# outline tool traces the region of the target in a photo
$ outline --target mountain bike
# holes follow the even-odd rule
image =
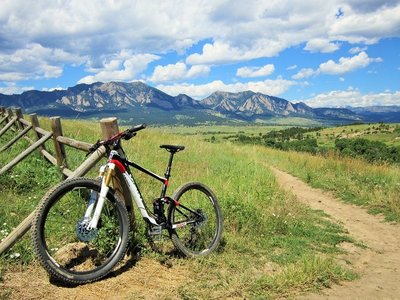
[[[52,188],[41,201],[36,210],[32,225],[32,242],[35,255],[52,278],[70,284],[79,284],[91,282],[99,279],[110,273],[124,257],[128,247],[131,230],[135,230],[133,224],[133,203],[137,208],[148,227],[148,235],[156,237],[166,232],[177,250],[189,257],[205,256],[218,248],[222,233],[222,214],[217,198],[210,188],[200,182],[189,182],[179,187],[170,198],[167,193],[174,155],[186,147],[177,145],[163,145],[159,146],[171,154],[163,177],[127,159],[121,144],[121,139],[129,140],[147,126],[142,124],[123,131],[104,141],[98,141],[90,148],[89,154],[104,146],[108,157],[107,163],[100,167],[100,175],[98,179],[80,178],[68,179]],[[131,171],[130,166],[161,182],[162,186],[160,197],[154,199],[152,211],[147,207]],[[122,194],[117,192],[113,185],[113,181],[119,178],[123,190]]]

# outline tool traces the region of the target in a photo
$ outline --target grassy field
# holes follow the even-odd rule
[[[366,207],[373,214],[383,213],[388,221],[400,222],[400,203],[398,195],[400,194],[400,166],[386,163],[371,164],[361,159],[340,156],[331,150],[319,155],[290,151],[281,151],[261,146],[254,146],[254,157],[262,156],[264,161],[269,164],[274,165],[302,179],[313,186],[334,192],[336,196],[346,201]],[[360,124],[326,128],[304,134],[317,139],[319,148],[334,149],[335,139],[340,138],[352,139],[359,138],[382,142],[391,147],[400,147],[400,124],[388,124],[379,123],[375,124]],[[285,129],[277,127],[256,128],[264,134],[269,131]],[[256,130],[242,130],[247,136],[257,136]],[[215,135],[215,142],[224,142],[225,135]]]
[[[379,141],[384,143],[390,146],[400,146],[400,124],[393,123],[391,124],[376,123],[374,124],[362,124],[343,126],[326,128],[321,130],[317,133],[310,133],[309,135],[312,137],[316,137],[321,146],[332,147],[334,146],[334,140],[337,138],[362,138],[367,139],[373,141]]]
[[[373,213],[383,212],[391,220],[399,221],[400,213],[396,197],[400,192],[398,166],[372,166],[359,160],[342,160],[335,157],[322,157],[298,153],[277,151],[260,146],[238,145],[218,138],[214,143],[207,142],[212,136],[225,135],[245,131],[256,135],[272,128],[261,126],[255,127],[153,128],[149,128],[139,133],[136,138],[124,144],[126,152],[131,159],[159,174],[164,173],[168,158],[167,153],[158,146],[164,143],[185,145],[186,149],[177,155],[174,163],[170,188],[170,193],[180,185],[188,181],[200,181],[210,186],[218,196],[224,216],[224,233],[222,245],[217,253],[203,259],[191,260],[168,257],[170,264],[188,264],[192,279],[188,285],[178,287],[180,296],[189,299],[220,298],[257,298],[261,299],[291,296],[308,291],[327,287],[338,281],[354,279],[357,275],[337,263],[336,258],[344,251],[339,247],[342,242],[354,242],[339,225],[333,223],[321,211],[313,211],[279,189],[268,165],[274,165],[304,179],[312,185],[331,190],[344,199],[367,206]],[[61,178],[56,167],[50,167],[37,153],[28,158],[10,172],[0,177],[0,239],[29,214],[46,191]],[[0,281],[3,273],[28,264],[35,264],[28,238],[24,237],[8,252],[0,257]],[[100,126],[95,123],[80,121],[63,121],[64,136],[94,143],[99,138]],[[149,201],[158,196],[161,188],[159,183],[140,174],[135,174],[143,195]],[[137,239],[143,255],[162,261],[167,258],[152,252],[143,235],[143,225]],[[23,140],[6,152],[0,153],[0,166],[4,165],[27,145]],[[71,149],[67,149],[68,164],[72,170],[84,160],[84,153]],[[49,128],[47,119],[41,119],[42,127]],[[4,144],[10,136],[1,137],[0,144]],[[52,151],[51,140],[46,147]]]
[[[329,156],[314,156],[306,153],[290,152],[283,153],[280,151],[266,148],[261,150],[265,153],[266,160],[270,163],[302,179],[314,187],[320,188],[331,191],[339,198],[352,203],[365,207],[370,213],[377,214],[382,213],[388,221],[400,222],[400,203],[399,199],[400,191],[400,168],[398,165],[380,164],[370,164],[367,162],[359,159],[339,157],[333,154]]]

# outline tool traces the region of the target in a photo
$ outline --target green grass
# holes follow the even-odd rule
[[[288,152],[284,152],[266,148],[261,149],[265,154],[265,160],[269,163],[289,172],[315,187],[331,191],[339,198],[345,201],[359,205],[364,207],[374,214],[383,214],[388,221],[400,222],[400,204],[399,200],[400,188],[400,167],[396,165],[383,164],[379,165],[369,163],[360,159],[338,157],[333,154],[325,156],[313,155],[306,153]]]
[[[281,158],[280,152],[270,152],[264,147],[242,146],[226,143],[207,143],[198,135],[178,135],[162,128],[150,128],[140,132],[136,138],[124,143],[126,152],[131,159],[159,174],[163,174],[168,160],[168,152],[159,148],[159,144],[184,144],[186,149],[176,155],[172,171],[170,194],[180,185],[188,181],[200,181],[210,186],[218,197],[224,217],[224,232],[222,244],[218,252],[208,257],[196,260],[186,260],[170,257],[171,264],[186,264],[191,271],[189,284],[177,287],[182,298],[198,299],[211,298],[271,298],[294,295],[306,291],[320,289],[340,281],[353,279],[355,275],[337,264],[334,259],[343,252],[339,246],[343,242],[353,242],[342,227],[331,222],[323,213],[311,210],[286,193],[280,190],[271,171],[265,165],[266,160],[276,163],[269,155]],[[35,154],[24,161],[10,172],[1,177],[0,216],[9,231],[20,222],[33,208],[48,188],[60,179],[58,171],[42,160],[39,154]],[[14,246],[12,250],[0,258],[0,273],[13,268],[19,264],[28,264],[32,262],[32,252],[26,236]],[[93,143],[100,137],[100,126],[95,123],[79,121],[63,121],[64,135]],[[161,189],[160,183],[135,171],[136,179],[146,200],[150,204],[153,198],[158,197]],[[143,225],[137,239],[143,254],[162,260],[165,256],[158,256],[151,252],[143,236]],[[67,149],[68,163],[72,169],[84,160],[84,154]],[[0,153],[1,165],[27,145],[14,146],[10,153]],[[48,129],[49,123],[43,118],[42,126]],[[45,146],[52,152],[51,141]],[[1,145],[9,137],[1,137]],[[10,256],[20,252],[20,257]]]
[[[393,123],[389,124],[375,123],[370,124],[362,124],[342,126],[325,128],[317,133],[310,133],[309,136],[314,137],[318,139],[318,144],[327,148],[334,148],[334,143],[335,139],[340,138],[364,138],[373,141],[379,141],[383,142],[389,146],[400,146],[400,124]]]

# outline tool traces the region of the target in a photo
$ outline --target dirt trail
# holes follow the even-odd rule
[[[311,294],[299,298],[302,299],[400,299],[400,226],[385,223],[382,217],[369,215],[363,208],[344,203],[340,200],[334,198],[331,194],[310,187],[298,179],[276,168],[272,168],[279,184],[284,189],[290,191],[302,202],[317,210],[323,210],[346,228],[351,236],[366,245],[368,249],[362,249],[351,244],[344,244],[343,247],[348,251],[348,255],[342,259],[350,262],[354,270],[360,275],[360,279],[334,286],[329,289],[324,290],[319,294]]]

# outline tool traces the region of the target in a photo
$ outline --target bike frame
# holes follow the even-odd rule
[[[128,189],[138,208],[144,220],[149,223],[155,226],[160,226],[155,219],[150,213],[145,204],[144,200],[136,183],[130,171],[129,166],[133,167],[138,170],[162,182],[163,184],[160,198],[167,203],[173,199],[166,197],[165,198],[168,185],[174,153],[171,153],[166,172],[164,177],[160,176],[141,166],[124,158],[116,151],[112,150],[110,153],[107,164],[100,168],[100,175],[102,179],[101,189],[93,217],[88,226],[91,229],[97,228],[97,224],[104,204],[105,198],[109,190],[111,180],[115,173],[116,168],[120,171],[127,184]],[[85,215],[86,217],[92,213],[94,207],[89,205]],[[175,205],[180,205],[175,200]]]

